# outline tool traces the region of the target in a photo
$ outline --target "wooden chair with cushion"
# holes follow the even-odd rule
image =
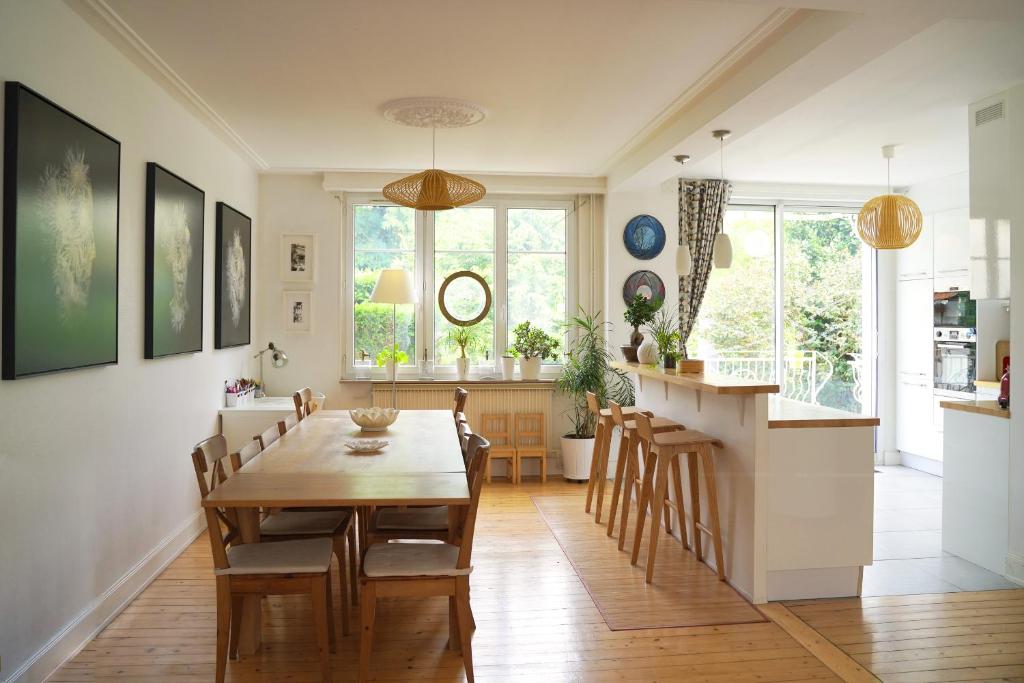
[[[297,425],[299,420],[295,414],[291,414],[286,416],[283,420],[279,421],[277,425],[280,435],[282,436]]]
[[[460,413],[464,413],[468,397],[468,391],[460,387],[456,387],[454,395],[453,412],[454,416]]]
[[[261,450],[264,450],[279,439],[282,434],[279,424],[274,424],[258,435],[254,436],[253,439],[259,442]]]
[[[261,541],[274,542],[320,538],[329,541],[333,552],[337,558],[340,572],[341,606],[343,632],[346,636],[349,631],[348,605],[345,597],[346,545],[348,549],[348,571],[350,582],[357,582],[357,563],[353,517],[351,511],[346,509],[302,510],[290,509],[271,513],[262,520],[260,526]],[[258,441],[252,441],[239,451],[228,456],[224,435],[216,435],[197,444],[193,450],[192,457],[201,496],[204,497],[228,476],[224,461],[230,461],[233,471],[238,471],[243,465],[261,452]]]
[[[227,658],[236,659],[241,623],[243,597],[250,595],[279,595],[308,593],[311,597],[313,617],[319,654],[322,680],[328,682],[332,680],[330,654],[335,651],[335,636],[332,616],[330,567],[333,546],[330,538],[311,538],[273,543],[236,544],[240,536],[237,516],[232,508],[205,508],[216,576],[216,657],[215,680],[219,683],[225,681]],[[228,474],[224,464],[226,449],[221,436],[199,443],[192,454],[204,496],[226,480]],[[210,484],[204,476],[208,471],[211,475]]]
[[[381,543],[370,546],[364,558],[361,580],[363,594],[361,616],[362,629],[358,681],[369,681],[376,600],[380,598],[445,596],[449,598],[449,648],[460,648],[467,679],[471,683],[474,679],[471,642],[473,621],[469,595],[469,575],[472,570],[471,562],[474,530],[483,478],[483,467],[475,466],[469,476],[470,505],[463,508],[450,543]],[[474,434],[470,446],[482,463],[486,461],[487,441]]]
[[[296,391],[293,395],[293,399],[296,417],[298,421],[302,420],[312,412],[310,404],[313,402],[312,397],[312,390],[308,387]]]
[[[485,466],[485,476],[488,483],[492,483],[492,461],[497,460],[506,460],[508,464],[507,472],[509,481],[517,484],[518,476],[516,465],[516,450],[513,443],[511,415],[506,413],[482,413],[479,432],[490,444],[489,456]]]
[[[524,460],[535,459],[539,461],[540,481],[546,483],[547,461],[547,452],[545,422],[544,413],[516,413],[515,418],[515,436],[514,440],[516,464],[516,480],[521,483],[523,470],[522,464]]]

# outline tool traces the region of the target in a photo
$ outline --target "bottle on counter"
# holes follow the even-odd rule
[[[1010,371],[1009,356],[1004,361],[1004,370],[1000,384],[1000,393],[998,399],[998,404],[1002,409],[1009,409],[1010,379]]]

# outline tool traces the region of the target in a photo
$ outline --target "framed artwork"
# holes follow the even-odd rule
[[[205,192],[154,162],[148,162],[146,180],[145,297],[145,358],[150,359],[178,354],[203,351],[203,271]]]
[[[312,329],[312,291],[284,291],[283,296],[284,331],[295,333],[310,333]]]
[[[281,238],[281,280],[292,282],[306,282],[311,283],[315,281],[316,252],[316,234],[284,234]]]
[[[250,344],[251,270],[251,219],[223,202],[216,203],[215,305],[215,348],[219,349]]]
[[[654,258],[663,251],[666,241],[666,234],[663,226],[659,220],[651,215],[642,214],[634,217],[628,221],[623,234],[623,241],[628,251],[633,257],[643,260],[649,260]]]
[[[655,310],[660,309],[664,302],[666,293],[664,283],[658,275],[648,270],[639,270],[631,274],[626,280],[623,287],[623,299],[628,306],[637,293],[641,294],[655,305]]]
[[[52,372],[117,363],[120,142],[18,82],[6,82],[5,87],[3,226],[2,378],[15,379]]]

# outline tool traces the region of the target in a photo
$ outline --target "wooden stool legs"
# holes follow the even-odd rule
[[[629,438],[624,431],[620,438],[615,477],[613,485],[606,536],[611,537],[613,533],[621,490],[624,482],[631,482],[630,478],[625,480],[625,472],[629,469],[626,465],[636,448],[634,440]],[[628,487],[624,503],[628,508],[629,502]],[[629,487],[630,483],[625,484]]]
[[[600,524],[607,477],[607,469],[610,450],[610,445],[613,429],[611,418],[602,416],[598,422],[598,426],[595,432],[595,442],[591,468],[591,475],[588,485],[588,491],[586,511],[590,511],[592,497],[596,487],[597,495],[595,517],[595,522]]]
[[[706,444],[701,444],[697,452],[689,454],[691,461],[691,490],[699,489],[699,485],[696,475],[696,458],[699,457],[704,474],[705,484],[708,501],[710,529],[699,521],[699,505],[695,505],[694,533],[698,559],[705,561],[699,549],[699,532],[707,533],[711,537],[714,549],[718,579],[725,582],[724,561],[717,494],[716,474],[713,454],[710,446]]]
[[[592,503],[598,468],[598,453],[600,449],[599,445],[602,441],[606,430],[604,420],[599,419],[595,431],[595,443],[589,475],[586,500],[585,505],[585,512],[590,513],[592,507]]]

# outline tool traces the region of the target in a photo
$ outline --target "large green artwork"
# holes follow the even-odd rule
[[[149,162],[147,166],[146,219],[146,312],[145,357],[150,358],[201,351],[203,340],[203,260],[205,195],[203,191],[155,163]]]
[[[216,206],[216,258],[215,309],[215,349],[250,344],[251,246],[251,219],[223,202],[218,202]]]
[[[119,168],[121,143],[18,82],[5,83],[3,246],[2,378],[13,379],[57,371],[117,363]]]

